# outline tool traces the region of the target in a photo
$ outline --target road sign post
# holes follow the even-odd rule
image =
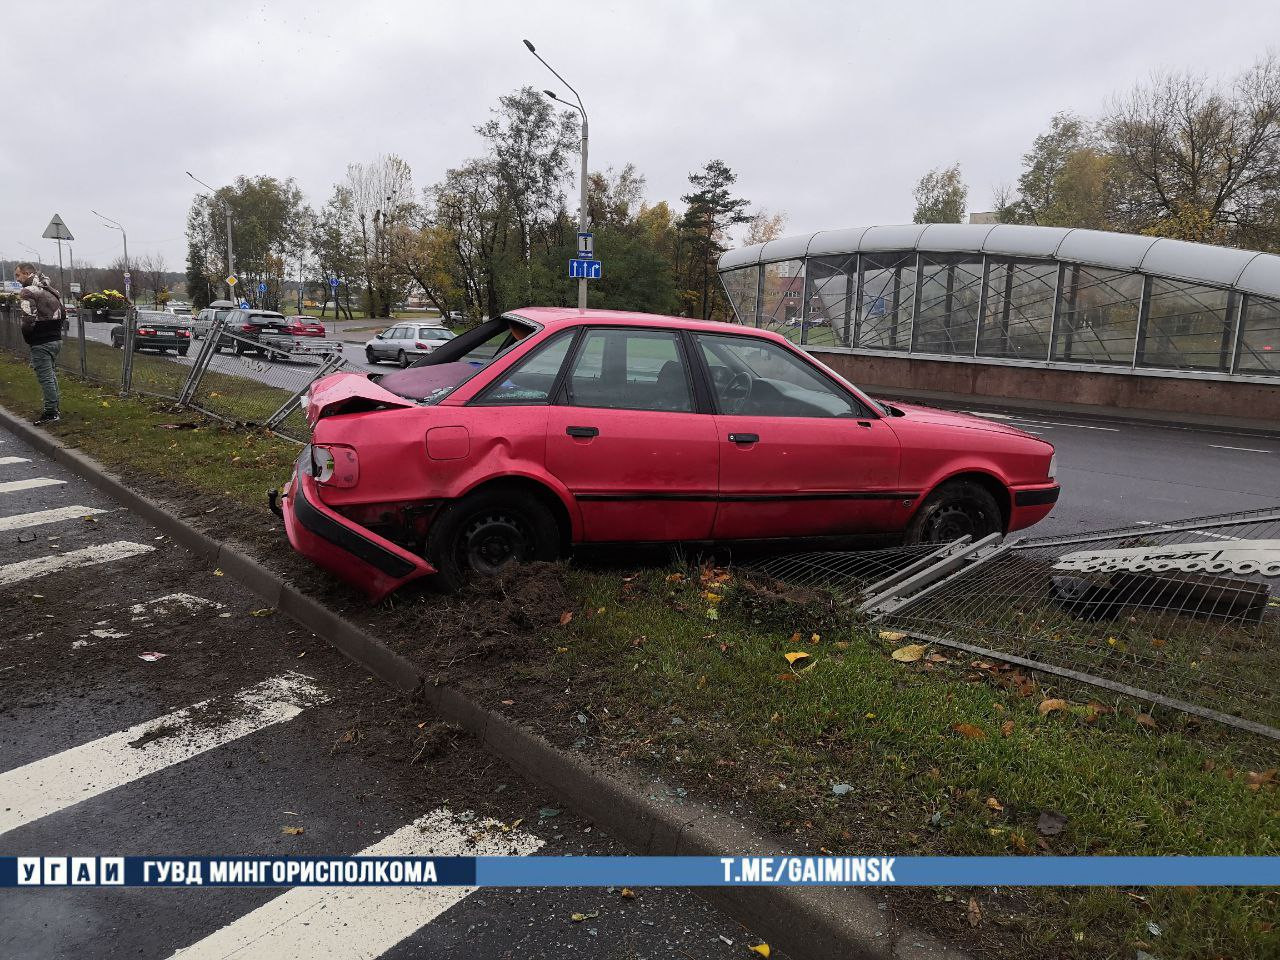
[[[64,295],[67,291],[64,270],[61,244],[64,240],[73,241],[73,236],[59,214],[55,213],[42,236],[47,239],[55,239],[58,251],[59,273],[59,289]],[[85,375],[87,371],[86,349],[85,342],[84,320],[77,310],[78,319],[79,358],[81,374]],[[78,286],[73,284],[77,288],[74,292],[78,292]]]

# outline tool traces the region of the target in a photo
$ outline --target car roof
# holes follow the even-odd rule
[[[525,307],[506,311],[503,316],[513,316],[532,321],[545,327],[551,327],[573,323],[585,323],[635,326],[676,327],[693,331],[715,333],[738,333],[759,336],[765,339],[786,339],[771,331],[744,326],[735,322],[709,321],[688,318],[628,311],[589,309],[585,311],[567,307]]]

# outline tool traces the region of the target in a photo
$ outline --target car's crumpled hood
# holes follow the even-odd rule
[[[378,382],[380,386],[400,397],[419,401],[428,399],[440,392],[452,389],[476,373],[479,364],[457,361],[458,362],[412,366],[383,376]]]
[[[969,414],[938,409],[920,405],[885,401],[879,401],[903,412],[906,418],[914,422],[961,429],[965,429],[1023,437],[1035,440],[1041,439],[1020,429]],[[900,422],[903,418],[890,417],[888,423]]]
[[[352,373],[336,373],[317,380],[309,389],[304,399],[304,410],[308,421],[313,427],[322,416],[340,412],[381,407],[405,408],[415,406],[412,402],[385,389],[371,381],[365,375]]]

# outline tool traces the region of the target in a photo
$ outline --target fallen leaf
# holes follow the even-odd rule
[[[167,654],[160,652],[144,652],[138,655],[140,659],[149,662],[154,662],[167,656]]]
[[[222,577],[224,575],[223,571],[219,568],[214,570],[213,573],[214,576]]]
[[[251,615],[255,617],[266,617],[271,616],[275,613],[274,609],[268,608],[262,608],[251,611]]]
[[[573,611],[565,611],[560,615],[559,622],[559,626],[565,626],[573,619]]]
[[[565,647],[556,647],[556,654],[564,654],[569,652],[569,648]]]
[[[967,918],[970,926],[975,928],[982,922],[982,911],[980,906],[976,897],[970,897],[967,908]]]
[[[295,836],[304,834],[305,829],[301,827],[291,826],[282,827],[281,833],[286,835]]]
[[[1037,830],[1043,836],[1056,836],[1063,832],[1067,823],[1067,817],[1059,812],[1051,810],[1047,810],[1040,813],[1037,824]]]
[[[810,639],[809,643],[814,644],[819,643],[821,638],[818,633],[812,633]]]
[[[1005,808],[996,797],[992,796],[987,798],[986,805],[990,809],[997,812],[1002,812]]]
[[[711,607],[707,609],[706,614],[707,619],[712,620],[719,620],[719,615],[718,611],[715,607]]]
[[[599,917],[599,911],[594,911],[590,913],[572,913],[571,918],[572,922],[579,923],[589,919],[593,919]]]
[[[1150,714],[1144,713],[1138,713],[1135,718],[1136,722],[1145,728],[1153,730],[1158,728],[1155,720]]]
[[[502,705],[509,706],[514,705],[514,701],[509,699],[505,699],[500,701]]]
[[[798,678],[796,674],[791,672],[777,674],[780,681],[793,682],[797,682]]]
[[[798,645],[801,641],[802,637],[800,631],[795,631],[791,636],[789,641],[791,645]]]
[[[879,631],[879,638],[891,642],[897,642],[907,638],[907,634],[899,631]]]
[[[1015,725],[1013,720],[1006,720],[1001,726],[1001,731],[1003,737],[1010,737],[1014,729]]]
[[[849,643],[845,641],[836,641],[834,644],[835,648],[839,650],[847,650],[849,646]]]
[[[1057,698],[1043,700],[1038,707],[1038,712],[1043,716],[1051,712],[1067,709],[1069,705],[1066,700]]]
[[[723,599],[723,595],[708,591],[704,591],[703,596],[704,599],[713,604],[718,603]]]
[[[749,950],[765,958],[769,958],[771,954],[770,946],[766,943],[761,943],[750,947]]]
[[[625,887],[620,890],[620,896],[624,899],[634,899],[636,895],[634,891],[629,888]]]
[[[925,645],[919,644],[911,644],[892,651],[891,657],[895,660],[901,662],[916,662],[921,659],[926,649]]]
[[[974,739],[978,740],[985,739],[987,735],[981,728],[969,723],[957,723],[951,728],[956,732],[969,739]]]
[[[798,663],[802,664],[798,669],[803,669],[807,666],[811,666],[811,664],[805,664],[804,661],[811,660],[810,654],[802,651],[788,652],[783,655],[786,660],[793,669],[797,669],[796,665]]]
[[[1276,782],[1277,771],[1274,768],[1269,770],[1261,772],[1250,771],[1246,773],[1245,780],[1248,789],[1255,791],[1260,789],[1262,786]]]

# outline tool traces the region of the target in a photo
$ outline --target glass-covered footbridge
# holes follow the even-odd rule
[[[929,357],[1102,371],[1179,371],[1182,376],[1274,383],[1280,372],[1280,256],[1168,239],[1099,231],[1015,225],[939,224],[853,228],[789,237],[726,252],[719,261],[720,276],[739,323],[772,328],[817,351]]]

